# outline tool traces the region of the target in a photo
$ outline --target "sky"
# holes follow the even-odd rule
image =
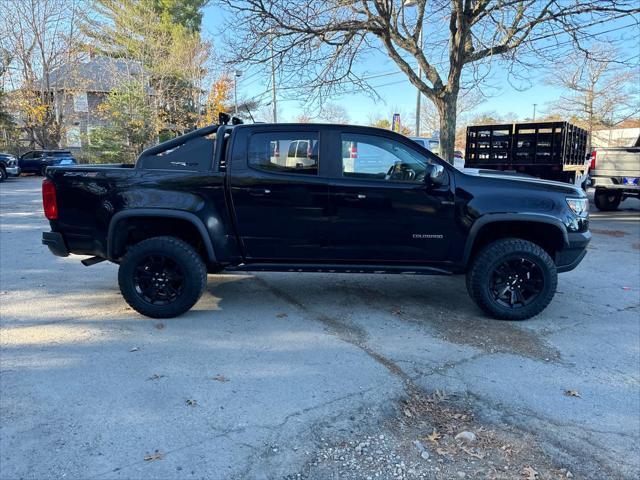
[[[371,81],[380,98],[376,99],[364,94],[353,94],[332,98],[329,102],[343,106],[347,110],[351,123],[366,124],[371,117],[391,118],[394,112],[401,113],[403,123],[411,126],[415,123],[416,90],[382,50],[379,54],[364,61],[357,67],[364,75],[380,75]],[[502,66],[496,65],[486,83],[487,88],[482,89],[489,97],[472,111],[470,115],[496,111],[500,115],[515,114],[518,120],[531,119],[536,104],[537,116],[544,113],[553,101],[559,98],[563,91],[549,84],[547,76],[552,75],[552,70],[542,71],[537,69],[531,72],[528,81],[520,82],[517,87],[512,84],[506,71]],[[640,47],[638,40],[640,29],[633,19],[622,18],[610,23],[591,27],[590,32],[593,38],[616,45],[629,57],[636,55],[634,60],[637,66]],[[259,97],[266,103],[270,101],[269,65],[263,68],[244,72],[237,83],[238,98]],[[289,98],[282,92],[278,96],[278,121],[294,121],[296,117],[305,113],[314,116],[308,105],[296,99]],[[210,5],[204,10],[203,29],[204,35],[210,35],[214,44],[219,47],[220,36],[216,35],[222,24],[224,17],[218,6]],[[423,97],[422,102],[430,101]]]

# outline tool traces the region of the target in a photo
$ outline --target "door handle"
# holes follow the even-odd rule
[[[350,201],[355,201],[367,199],[365,194],[348,194],[344,196],[345,200]]]
[[[250,188],[248,191],[249,195],[254,196],[265,196],[270,194],[271,190],[270,189],[262,188]]]

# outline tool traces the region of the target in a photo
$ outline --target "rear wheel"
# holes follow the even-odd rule
[[[594,202],[597,208],[602,211],[611,211],[616,210],[621,202],[622,196],[620,192],[610,190],[602,189],[596,189],[594,197]]]
[[[533,317],[545,309],[554,296],[557,284],[557,271],[554,262],[546,251],[536,244],[522,239],[510,238],[491,243],[478,253],[467,275],[467,287],[471,297],[484,312],[497,319],[512,320],[523,320]]]
[[[127,253],[120,264],[118,278],[121,293],[128,304],[139,313],[154,318],[168,318],[175,317],[189,310],[198,300],[206,288],[207,278],[206,267],[199,254],[187,243],[174,237],[165,236],[147,239],[133,246]]]

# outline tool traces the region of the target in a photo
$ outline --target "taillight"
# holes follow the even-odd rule
[[[358,157],[357,148],[357,144],[358,143],[352,142],[349,151],[350,149],[350,158],[352,158],[354,159]]]
[[[597,159],[596,160],[597,155],[597,151],[595,150],[594,150],[591,155],[591,157],[590,170],[594,170],[596,169]]]
[[[48,220],[56,220],[58,217],[58,211],[56,193],[55,186],[53,182],[49,179],[45,179],[42,184],[42,188],[43,206],[45,215]]]

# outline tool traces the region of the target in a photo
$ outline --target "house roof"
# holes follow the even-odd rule
[[[110,92],[123,82],[132,77],[139,77],[144,71],[140,62],[130,60],[105,57],[95,57],[86,62],[70,65],[64,65],[52,71],[50,75],[50,85],[53,90],[81,89],[85,91],[100,92]]]

